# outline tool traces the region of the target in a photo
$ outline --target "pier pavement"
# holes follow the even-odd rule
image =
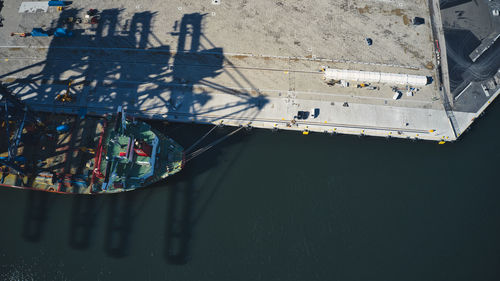
[[[328,133],[339,133],[447,141],[455,140],[475,117],[473,113],[455,112],[454,120],[460,124],[454,126],[443,104],[443,91],[438,77],[436,47],[428,1],[250,1],[191,1],[85,1],[75,2],[61,12],[50,6],[47,12],[18,13],[21,1],[8,1],[2,11],[2,15],[8,15],[0,32],[0,78],[17,95],[38,110],[85,114],[102,114],[111,112],[123,104],[131,115],[180,122],[192,122]],[[393,85],[380,84],[377,91],[357,87],[354,81],[347,87],[327,84],[320,69],[324,66],[335,68],[429,76],[433,82],[420,88],[413,96],[407,96],[403,86],[399,86],[403,94],[399,100],[393,100]],[[74,32],[69,38],[10,36],[10,32],[30,32],[32,28],[41,28],[50,32],[60,26]],[[67,89],[71,81],[70,93],[76,98],[72,103],[58,103],[54,97]],[[99,10],[99,24],[86,23],[85,12],[91,8]],[[319,110],[318,117],[299,121],[295,117],[299,111],[308,111]],[[412,19],[417,16],[425,18],[425,25],[412,25]],[[82,22],[69,22],[68,18],[83,18]],[[373,40],[372,46],[366,45],[366,37]]]

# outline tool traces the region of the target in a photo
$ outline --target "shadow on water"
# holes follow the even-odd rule
[[[128,255],[132,240],[134,222],[144,207],[159,188],[168,188],[165,200],[165,208],[166,214],[164,218],[165,229],[164,254],[166,260],[169,264],[182,265],[188,263],[191,252],[190,244],[196,224],[200,220],[225,177],[227,172],[244,148],[245,139],[251,133],[247,132],[232,137],[226,140],[223,146],[218,146],[189,163],[187,168],[179,174],[173,176],[146,189],[118,194],[94,196],[74,195],[69,220],[68,243],[71,248],[78,250],[88,250],[95,241],[102,241],[103,249],[106,254],[115,258],[122,258]],[[50,196],[60,196],[44,192],[28,191],[22,235],[26,241],[37,242],[42,240],[45,227],[49,220]],[[192,143],[192,136],[198,134],[204,130],[208,130],[208,126],[189,124],[173,124],[166,127],[181,143]],[[210,182],[204,185],[194,184],[193,178],[220,164],[222,154],[225,148],[239,146],[239,150],[232,154],[228,163],[222,165],[222,169],[211,173]],[[102,240],[96,237],[99,216],[104,217],[104,236]],[[215,135],[205,141],[210,142],[226,134],[231,128],[221,128],[216,130]],[[154,127],[165,127],[155,123]]]
[[[71,17],[76,18],[85,11],[77,9],[66,9],[61,12],[59,18],[48,29],[49,34],[61,26],[73,30],[74,36],[70,38],[52,38],[45,60],[2,75],[0,77],[14,76],[41,66],[41,72],[26,75],[7,84],[12,91],[29,103],[42,104],[52,107],[56,95],[67,88],[69,81],[76,80],[69,92],[76,97],[76,102],[68,106],[74,114],[91,113],[96,105],[110,109],[119,104],[124,104],[129,112],[149,110],[153,112],[160,108],[169,107],[167,115],[175,118],[188,114],[206,114],[234,108],[232,112],[219,118],[227,118],[248,111],[255,115],[268,101],[251,82],[234,67],[233,74],[226,73],[239,90],[212,82],[209,78],[221,75],[224,63],[234,66],[224,55],[223,49],[214,45],[202,32],[202,21],[205,15],[197,13],[183,15],[181,21],[176,21],[171,34],[178,37],[177,49],[172,53],[170,46],[163,45],[151,30],[151,22],[156,13],[147,11],[134,14],[121,26],[122,9],[101,10],[99,23],[86,29],[79,25],[66,20]],[[74,196],[72,204],[68,236],[70,248],[81,250],[89,249],[94,241],[102,241],[104,250],[109,256],[119,258],[128,256],[132,240],[134,222],[154,188],[102,197]],[[216,178],[210,186],[195,185],[193,181],[197,174],[217,165],[223,149],[216,147],[199,158],[199,165],[193,165],[196,160],[190,163],[185,170],[167,180],[168,189],[166,202],[165,257],[168,263],[181,265],[188,262],[194,226],[199,219],[217,190],[217,185],[223,180],[228,168],[217,172]],[[47,194],[40,192],[29,192],[22,237],[30,241],[41,241],[49,207]],[[184,124],[174,124],[167,127],[166,134],[177,140],[186,147],[193,143],[202,130],[208,130],[207,126]],[[198,110],[211,99],[208,91],[218,91],[238,97],[238,101]],[[99,216],[105,217],[104,240],[94,239]],[[231,146],[242,142],[241,135],[232,137],[224,142],[224,146]],[[185,101],[181,103],[182,113],[171,106],[179,99]],[[218,130],[214,138],[227,134],[230,129],[224,128]],[[79,122],[74,129],[86,129]],[[154,48],[150,38],[161,45]],[[203,200],[198,197],[202,192],[207,196]],[[87,130],[85,138],[89,138],[92,130]],[[173,134],[175,127],[184,128]],[[105,94],[98,93],[104,89]]]
[[[22,236],[26,241],[34,242],[38,242],[42,239],[45,226],[47,219],[48,221],[49,201],[49,194],[45,192],[35,191],[28,191],[27,201],[25,209],[24,221],[23,225]]]
[[[101,198],[75,195],[73,199],[73,202],[70,220],[69,238],[69,245],[75,249],[84,250],[89,248],[92,238],[92,233],[95,227],[98,214],[101,210]]]
[[[127,255],[130,243],[130,237],[132,233],[133,219],[133,214],[132,216],[135,194],[132,192],[128,192],[122,195],[113,195],[109,198],[108,205],[108,211],[105,235],[104,244],[104,251],[110,256],[120,258]]]
[[[175,265],[183,265],[189,262],[191,254],[191,242],[195,235],[194,234],[196,226],[200,220],[234,162],[238,159],[241,152],[244,148],[245,139],[252,133],[247,131],[234,136],[226,140],[221,146],[217,146],[208,152],[200,156],[187,164],[188,167],[181,173],[167,180],[168,186],[165,231],[165,244],[164,255],[167,263]],[[207,126],[195,125],[175,124],[167,128],[171,135],[182,143],[192,143],[192,135],[200,135],[200,131],[208,131]],[[195,184],[193,179],[216,166],[220,169],[210,172],[210,176],[200,184]],[[227,133],[228,128],[220,128],[216,130],[216,135],[205,141],[209,142]],[[223,159],[223,151],[225,147],[237,147],[229,157],[229,160]]]
[[[172,264],[181,265],[186,264],[188,260],[189,247],[189,243],[191,239],[191,233],[192,229],[191,220],[191,214],[194,202],[193,193],[193,186],[188,182],[184,184],[181,183],[175,184],[169,188],[167,202],[166,233],[165,254],[167,262]]]
[[[127,256],[129,253],[131,238],[133,234],[133,227],[135,219],[140,213],[147,202],[150,198],[151,190],[143,190],[136,192],[132,191],[123,193],[106,196],[82,196],[76,195],[73,201],[72,211],[70,219],[69,244],[72,248],[80,250],[85,250],[89,248],[94,240],[97,223],[100,215],[104,218],[104,240],[96,239],[103,242],[103,249],[105,253],[111,257],[120,258]]]

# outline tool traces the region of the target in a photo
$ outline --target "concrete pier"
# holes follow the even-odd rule
[[[326,1],[307,2],[301,1],[222,1],[217,6],[210,1],[119,1],[77,1],[61,12],[52,7],[46,12],[18,14],[20,0],[6,2],[2,12],[6,19],[0,33],[0,78],[13,92],[38,110],[84,114],[102,114],[115,111],[117,106],[124,105],[128,113],[136,116],[180,122],[208,123],[327,133],[338,133],[446,141],[455,140],[457,136],[444,105],[437,72],[436,46],[427,1],[335,1],[335,6]],[[321,69],[325,66],[340,69],[424,76],[430,77],[432,83],[416,88],[410,96],[403,85],[373,84],[375,90],[357,86],[360,82],[350,82],[348,87],[324,80]],[[42,28],[50,32],[58,26],[73,30],[74,36],[69,38],[9,36],[11,32],[30,32],[32,28]],[[55,100],[56,95],[67,89],[71,80],[70,91],[76,101],[63,104]],[[86,24],[84,14],[90,8],[99,9],[99,24]],[[318,116],[300,120],[296,118],[298,111],[320,110]],[[464,130],[472,115],[454,114]],[[426,18],[426,25],[413,26],[410,20],[416,16]],[[402,93],[401,98],[394,101],[394,86]],[[71,17],[84,19],[81,23],[67,21]],[[370,47],[366,42],[366,37],[374,41]]]

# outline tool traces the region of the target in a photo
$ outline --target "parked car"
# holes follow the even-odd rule
[[[304,120],[308,118],[309,116],[309,112],[307,111],[298,111],[297,116],[296,114],[295,119],[300,120]]]

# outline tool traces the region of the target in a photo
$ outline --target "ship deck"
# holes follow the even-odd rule
[[[128,113],[143,117],[185,122],[214,123],[307,131],[331,132],[444,140],[455,140],[455,134],[443,105],[443,97],[438,76],[436,50],[428,0],[408,1],[373,0],[291,1],[160,1],[76,1],[61,13],[51,6],[46,12],[18,13],[22,0],[6,2],[1,14],[8,15],[0,32],[0,79],[9,84],[9,88],[24,100],[39,110],[73,113],[103,114],[114,111],[118,105],[125,105]],[[349,87],[327,86],[320,70],[324,66],[335,68],[430,76],[434,82],[420,88],[415,95],[393,100],[392,85],[379,84],[380,90],[357,88],[355,82]],[[10,32],[30,32],[33,27],[52,31],[57,27],[68,27],[75,34],[70,38],[10,36]],[[89,8],[99,9],[99,24],[67,23],[69,17],[83,17]],[[61,106],[54,103],[55,96],[66,88],[69,80],[74,81],[71,90],[76,98],[75,102]],[[312,107],[320,110],[319,118],[292,121],[299,110],[309,111]],[[423,17],[426,24],[412,25],[413,17]],[[372,38],[373,44],[369,47],[365,38]],[[456,116],[459,121],[471,118]]]
[[[21,144],[17,151],[17,156],[24,158],[20,167],[29,175],[20,182],[22,177],[17,177],[14,173],[2,174],[2,184],[22,186],[45,190],[58,181],[62,182],[59,192],[76,193],[88,193],[89,174],[92,170],[94,154],[98,139],[102,131],[102,119],[92,117],[83,119],[66,115],[46,114],[40,114],[40,119],[46,127],[41,130],[31,126],[24,129]],[[0,156],[7,157],[7,138],[1,138],[0,143]],[[56,126],[65,125],[69,128],[64,132],[56,132]],[[47,186],[40,180],[34,181],[36,175],[46,178]]]

